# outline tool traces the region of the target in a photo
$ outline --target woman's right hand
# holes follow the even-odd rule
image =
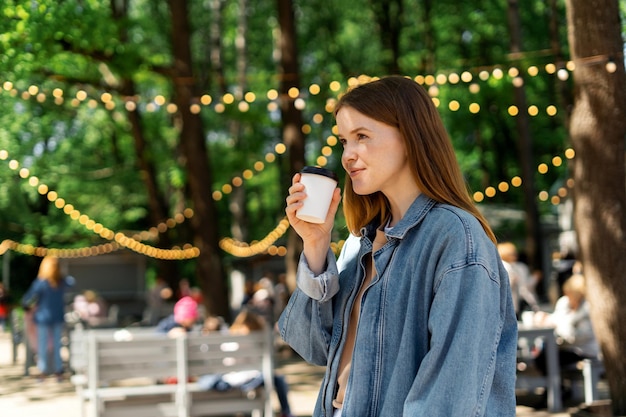
[[[334,220],[341,198],[341,192],[339,188],[335,189],[333,195],[325,222],[321,224],[317,224],[304,221],[296,217],[296,213],[303,205],[303,200],[307,197],[305,187],[300,181],[301,177],[301,173],[296,173],[292,179],[292,184],[289,190],[289,194],[286,199],[287,205],[285,211],[291,225],[303,241],[304,254],[311,270],[315,273],[321,273],[325,267],[327,251],[330,245],[331,232],[334,224]]]

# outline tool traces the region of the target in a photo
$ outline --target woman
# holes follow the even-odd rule
[[[334,112],[340,141],[343,145],[342,164],[346,172],[343,208],[350,233],[337,262],[329,248],[334,218],[342,196],[336,188],[325,223],[312,225],[295,217],[307,195],[298,173],[293,177],[285,210],[290,223],[303,240],[303,252],[298,266],[297,287],[279,321],[281,336],[306,360],[327,368],[313,416],[331,417],[394,416],[514,416],[517,327],[507,274],[497,252],[494,234],[470,198],[444,126],[429,96],[422,87],[405,77],[391,76],[361,85],[342,96]]]
[[[170,337],[176,337],[181,336],[191,331],[199,318],[198,304],[191,296],[184,296],[176,302],[173,309],[173,313],[161,320],[156,327],[156,331],[160,333],[165,333]]]
[[[513,303],[518,321],[521,317],[522,311],[527,305],[533,311],[539,311],[538,297],[535,290],[538,279],[537,275],[531,275],[530,271],[527,265],[519,260],[517,249],[513,242],[502,242],[497,245],[498,251],[508,275],[512,292]]]
[[[5,289],[4,284],[0,281],[0,333],[5,332],[7,325],[7,320],[9,319],[10,311],[10,296],[7,290]]]
[[[589,306],[585,298],[586,291],[585,278],[581,273],[575,273],[564,282],[562,289],[564,295],[558,299],[553,313],[549,314],[541,311],[535,313],[534,320],[537,325],[542,326],[554,327],[559,343],[559,363],[561,369],[570,369],[583,359],[599,359],[600,351],[594,332],[590,316]],[[545,375],[547,374],[545,351],[542,350],[536,359],[536,363],[540,371]]]
[[[267,326],[266,321],[263,316],[244,308],[238,313],[230,327],[227,329],[221,317],[210,316],[205,319],[202,331],[204,335],[212,332],[225,330],[231,334],[238,335],[247,335],[253,332],[264,330]],[[281,375],[274,374],[273,382],[276,394],[280,404],[281,412],[280,417],[293,417],[288,399],[288,392],[289,388],[285,378]],[[257,387],[263,384],[263,375],[258,375],[244,383],[244,386],[251,387]],[[208,379],[212,384],[216,384],[214,380]],[[243,375],[246,376],[247,372],[243,370]]]
[[[96,327],[106,323],[108,319],[107,314],[107,305],[103,298],[94,291],[92,290],[85,290],[82,294],[75,295],[72,305],[73,310],[77,318],[83,323],[88,326],[92,326]]]
[[[74,277],[62,277],[59,266],[58,258],[51,256],[47,256],[42,259],[36,279],[22,298],[22,305],[27,309],[34,308],[34,319],[37,329],[37,366],[40,372],[39,379],[54,373],[60,381],[63,371],[63,365],[60,353],[62,332],[64,327],[65,302],[64,298],[66,289],[74,284]],[[52,363],[49,362],[48,353],[48,347],[50,339],[52,343]]]

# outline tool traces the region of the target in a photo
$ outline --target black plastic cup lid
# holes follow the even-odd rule
[[[302,174],[315,174],[325,176],[334,180],[334,181],[338,181],[338,177],[336,173],[335,172],[325,168],[314,166],[306,166],[299,172]]]

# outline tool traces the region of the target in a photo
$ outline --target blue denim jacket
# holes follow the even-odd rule
[[[58,287],[52,287],[48,281],[43,279],[37,278],[32,282],[29,288],[22,298],[22,305],[29,308],[36,304],[36,308],[33,319],[35,323],[43,325],[48,325],[64,323],[65,305],[64,297],[67,289],[75,284],[75,278],[71,276],[67,276],[60,281]]]
[[[388,242],[373,255],[378,273],[363,295],[350,375],[343,404],[342,417],[402,416],[447,417],[485,416],[506,417],[515,415],[515,396],[517,323],[512,304],[508,277],[495,247],[474,217],[463,210],[438,203],[420,194],[400,222],[387,233]],[[335,395],[339,361],[352,305],[364,276],[366,255],[371,252],[375,225],[369,225],[361,239],[354,236],[348,238],[337,261],[329,250],[326,271],[316,277],[309,269],[305,257],[301,256],[297,279],[298,286],[278,321],[281,337],[308,362],[327,367],[313,417],[332,417],[332,401]]]

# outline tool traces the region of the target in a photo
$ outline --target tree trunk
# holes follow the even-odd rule
[[[184,158],[191,201],[193,205],[194,215],[191,219],[191,224],[194,231],[194,242],[200,251],[196,268],[197,278],[203,293],[208,314],[220,315],[229,320],[230,314],[226,276],[220,255],[216,210],[210,188],[213,183],[212,173],[209,165],[210,157],[205,141],[203,125],[200,116],[190,111],[190,104],[193,98],[198,96],[195,92],[195,82],[190,47],[190,30],[188,16],[187,0],[168,0],[172,19],[172,50],[174,58],[173,73],[174,101],[178,108],[176,124],[180,127],[180,135],[179,144]]]
[[[422,18],[420,24],[421,28],[421,33],[423,37],[424,50],[421,58],[419,71],[423,74],[433,74],[436,72],[435,63],[435,57],[434,53],[436,49],[435,39],[432,20],[432,0],[421,0],[420,3],[422,7]]]
[[[138,111],[128,111],[127,116],[130,123],[138,169],[141,173],[140,177],[145,185],[148,196],[149,218],[151,224],[155,226],[168,218],[168,204],[159,189],[156,176],[156,168],[152,159],[148,157],[151,153],[146,151],[147,143],[145,138],[141,116]],[[164,279],[171,288],[177,288],[179,278],[177,265],[169,260],[157,260],[158,275]],[[118,2],[111,0],[112,17],[116,20],[128,19],[128,2]],[[137,94],[134,82],[130,79],[123,78],[120,82],[119,92],[125,97],[132,97]],[[169,249],[173,246],[167,231],[160,236],[159,243],[160,247]],[[124,42],[128,42],[128,36],[125,25],[120,25],[120,39]]]
[[[221,91],[225,93],[227,89],[222,58],[222,39],[221,35],[222,27],[222,13],[224,1],[222,0],[210,0],[210,9],[212,17],[210,31],[210,42],[211,48],[209,52],[213,74]]]
[[[281,73],[280,84],[280,102],[282,119],[283,141],[286,146],[289,159],[289,182],[291,176],[302,169],[305,165],[304,148],[304,136],[302,132],[302,114],[294,105],[295,100],[287,95],[291,87],[300,88],[296,28],[292,0],[277,0],[280,31],[278,43],[280,55],[280,69]],[[288,232],[286,263],[287,283],[291,292],[295,287],[295,276],[297,264],[302,247],[302,241],[291,227]]]
[[[247,0],[239,0],[239,6],[237,32],[235,43],[237,60],[237,88],[235,95],[237,100],[242,100],[247,88],[247,49],[246,45],[248,4]],[[231,215],[231,232],[234,239],[241,241],[247,241],[248,237],[246,195],[246,190],[244,186],[235,187],[230,195],[229,211]],[[244,156],[246,148],[241,138],[243,130],[242,121],[235,119],[228,122],[229,130],[236,149],[241,149]]]
[[[519,112],[515,119],[518,133],[518,143],[519,159],[522,170],[524,201],[526,220],[526,239],[525,250],[528,256],[528,262],[532,269],[541,270],[543,266],[542,257],[542,239],[534,178],[533,143],[529,127],[529,119],[527,111],[527,103],[524,82],[520,85],[514,87],[515,102]],[[510,48],[513,56],[520,53],[522,49],[522,38],[518,0],[508,0],[508,20],[511,39]],[[523,79],[521,72],[519,76]]]
[[[567,0],[568,35],[572,60],[575,64],[574,79],[575,90],[573,111],[570,122],[570,132],[576,155],[574,162],[574,218],[586,282],[594,329],[602,350],[615,415],[626,415],[626,312],[626,200],[625,138],[626,134],[626,87],[619,7],[617,0]],[[606,67],[609,61],[614,63],[613,67]]]
[[[550,41],[551,49],[557,71],[565,68],[566,61],[563,55],[563,47],[559,30],[562,24],[560,20],[560,16],[558,4],[558,0],[549,0],[550,11],[549,28]],[[572,104],[572,97],[569,80],[560,80],[557,76],[556,83],[556,97],[560,109],[564,109],[563,114],[561,117],[565,122],[565,126],[569,126],[569,120]],[[559,119],[554,118],[557,124]]]
[[[385,55],[383,60],[386,70],[389,74],[400,74],[399,64],[400,52],[400,36],[402,28],[403,12],[403,5],[402,0],[372,0],[371,3],[379,28],[379,32]]]
[[[165,199],[159,189],[156,177],[156,169],[153,162],[148,156],[150,152],[146,150],[147,143],[146,142],[140,115],[138,111],[127,111],[128,119],[130,123],[134,144],[135,153],[137,160],[137,165],[141,173],[141,177],[145,185],[148,196],[149,216],[150,222],[155,226],[164,221],[168,218],[168,206]],[[157,265],[158,275],[164,279],[171,288],[177,288],[179,279],[177,265],[170,260],[157,260]],[[130,80],[124,80],[120,92],[125,95],[131,97],[136,94],[134,83]],[[159,236],[159,247],[166,249],[171,249],[172,245],[168,230]]]

